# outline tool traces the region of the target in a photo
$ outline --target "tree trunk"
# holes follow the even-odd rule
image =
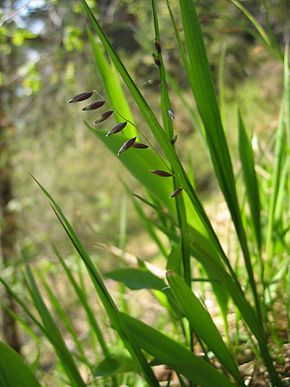
[[[0,87],[0,215],[1,219],[0,226],[0,246],[2,258],[2,266],[4,269],[9,266],[13,265],[16,259],[16,223],[15,214],[9,208],[9,204],[13,200],[12,183],[12,165],[11,161],[12,153],[9,144],[15,129],[11,123],[5,117],[3,106],[3,91]],[[19,353],[21,347],[16,322],[14,319],[5,308],[2,313],[2,324],[3,336],[6,342]],[[16,312],[16,305],[14,299],[5,291],[3,299],[6,305],[11,311]]]

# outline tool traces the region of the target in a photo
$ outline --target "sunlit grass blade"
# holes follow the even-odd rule
[[[130,123],[135,123],[125,95],[122,89],[119,78],[114,66],[108,62],[103,52],[103,48],[98,44],[89,30],[89,38],[95,60],[96,65],[101,77],[105,90],[113,109],[121,113],[124,119],[119,114],[115,114],[115,119],[119,122],[124,121],[125,117],[129,121],[126,127],[126,131],[108,139],[104,133],[100,129],[89,126],[96,136],[100,140],[115,154],[124,142],[130,138],[139,134],[135,127]],[[172,189],[172,183],[168,180],[161,181],[157,189],[154,178],[148,171],[152,169],[163,169],[164,165],[153,149],[149,148],[144,150],[134,150],[123,155],[120,160],[137,180],[153,195],[171,209],[174,207],[172,202],[168,198],[168,194]]]
[[[231,159],[221,119],[209,65],[207,58],[202,34],[195,7],[192,0],[180,0],[180,6],[186,45],[190,63],[191,75],[194,81],[193,94],[194,94],[197,106],[204,124],[207,141],[215,173],[232,217],[243,254],[257,313],[261,323],[261,329],[263,329],[261,307],[253,272],[247,241],[247,237],[244,228],[239,207],[235,185],[235,181]]]
[[[68,220],[67,220],[59,206],[41,184],[35,180],[49,201],[54,211],[70,240],[83,261],[98,295],[108,315],[112,324],[117,331],[120,337],[136,362],[140,367],[143,372],[144,376],[150,385],[155,386],[159,386],[159,384],[152,371],[152,370],[140,349],[132,339],[130,333],[120,318],[120,314],[102,279],[89,255],[80,241]]]
[[[213,351],[219,360],[224,366],[234,377],[238,381],[240,385],[243,385],[243,381],[239,372],[236,364],[229,350],[225,344],[219,332],[210,315],[199,300],[186,284],[183,279],[173,272],[167,272],[167,278],[171,289],[186,317],[189,321],[192,328],[199,338],[204,341],[210,350]]]
[[[166,364],[179,373],[188,378],[191,382],[196,383],[202,386],[211,387],[231,387],[234,385],[225,376],[218,372],[215,368],[205,361],[194,355],[190,351],[167,336],[153,328],[134,318],[124,314],[122,314],[122,318],[130,330],[131,333],[139,346],[152,355],[162,364]]]
[[[246,189],[246,193],[250,209],[252,222],[253,223],[255,235],[257,243],[258,250],[261,251],[262,243],[261,229],[260,202],[259,190],[257,178],[255,170],[255,164],[254,153],[249,139],[242,118],[240,110],[238,113],[239,133],[239,151],[245,185]]]

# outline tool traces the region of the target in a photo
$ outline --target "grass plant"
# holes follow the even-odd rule
[[[272,322],[277,289],[289,289],[289,258],[287,251],[289,220],[289,184],[287,178],[289,172],[290,104],[288,47],[282,55],[274,39],[237,0],[231,0],[253,24],[267,47],[284,61],[284,90],[279,124],[275,136],[274,166],[266,166],[271,186],[256,170],[256,155],[241,112],[238,110],[238,145],[241,174],[235,173],[227,136],[223,126],[226,103],[223,95],[218,101],[195,5],[192,0],[179,0],[182,33],[172,12],[169,0],[166,3],[180,52],[181,62],[195,101],[195,106],[188,106],[199,129],[211,161],[212,168],[231,217],[232,227],[230,236],[234,241],[239,263],[235,266],[232,251],[227,252],[201,200],[175,145],[176,131],[169,86],[171,82],[163,58],[162,34],[159,29],[157,1],[152,0],[154,62],[159,74],[161,123],[135,83],[86,1],[80,0],[93,26],[87,31],[98,73],[102,80],[106,96],[102,96],[96,91],[82,93],[68,101],[76,104],[97,95],[99,102],[90,104],[82,110],[105,109],[113,111],[116,124],[107,134],[102,128],[113,118],[103,112],[95,125],[85,122],[90,131],[113,152],[144,189],[144,196],[132,195],[130,188],[124,185],[143,224],[144,228],[159,251],[163,266],[156,270],[143,259],[136,260],[137,265],[124,267],[109,273],[107,277],[121,283],[124,296],[127,288],[148,290],[165,311],[166,319],[163,331],[169,325],[173,327],[175,334],[171,336],[130,315],[130,304],[124,309],[114,301],[94,261],[78,237],[74,229],[53,197],[37,182],[50,204],[65,232],[84,265],[109,321],[115,343],[124,350],[122,356],[114,354],[109,336],[103,330],[80,280],[76,279],[66,261],[54,246],[54,251],[83,310],[90,330],[97,342],[97,354],[91,359],[54,291],[42,275],[33,273],[30,268],[29,259],[24,251],[25,283],[35,310],[31,311],[9,284],[9,278],[0,279],[35,325],[51,344],[62,366],[65,381],[71,386],[136,384],[154,386],[162,385],[153,369],[157,365],[166,365],[177,375],[180,385],[221,386],[246,386],[247,379],[238,366],[237,353],[228,322],[228,311],[234,309],[237,328],[242,330],[253,349],[256,363],[263,362],[268,372],[268,383],[277,387],[284,386],[283,375],[275,366],[273,343],[274,332]],[[224,324],[223,328],[215,323],[202,298],[204,286],[211,289],[216,298]],[[124,89],[125,85],[143,118],[142,126],[136,124]],[[57,323],[59,318],[74,343],[74,352],[69,351]],[[125,253],[125,209],[120,226],[120,248]],[[220,89],[224,72],[225,48],[220,65]],[[49,311],[38,282],[46,293],[53,311]],[[156,220],[154,224],[146,215],[147,208],[153,212]],[[88,375],[85,380],[79,369],[83,365]],[[276,272],[280,273],[274,287],[273,277]],[[30,325],[21,319],[23,325],[31,332]],[[286,309],[289,297],[282,300]],[[173,79],[173,89],[179,90]],[[170,377],[166,385],[171,386]]]

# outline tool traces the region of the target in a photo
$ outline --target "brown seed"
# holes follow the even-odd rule
[[[82,110],[84,111],[93,110],[97,109],[101,107],[105,104],[105,101],[103,100],[99,100],[101,101],[96,101],[87,106],[85,106]]]
[[[107,111],[105,112],[93,123],[98,124],[104,121],[111,116],[114,112],[115,111]]]
[[[136,137],[133,138],[128,140],[122,145],[117,154],[117,156],[120,156],[120,154],[127,150],[134,145],[135,141],[136,141]]]
[[[162,177],[168,177],[172,176],[172,174],[166,171],[160,170],[150,170],[150,173],[152,173]]]
[[[161,82],[160,79],[152,79],[154,80],[149,80],[143,84],[146,86],[157,85],[160,85]]]
[[[177,139],[177,135],[174,135],[174,136],[170,141],[171,144],[174,145]]]
[[[88,99],[92,96],[93,92],[94,91],[89,91],[91,92],[84,92],[77,95],[73,97],[69,100],[68,99],[67,103],[71,103],[80,102]]]
[[[141,149],[145,149],[149,148],[149,146],[143,143],[137,142],[136,141],[133,145],[134,148]]]
[[[119,133],[120,132],[124,129],[127,124],[127,120],[126,122],[123,122],[116,125],[108,132],[106,136],[108,136]]]
[[[183,188],[179,188],[175,190],[169,197],[169,198],[173,198],[180,194],[182,192]]]
[[[161,51],[161,46],[159,41],[157,40],[155,40],[154,44],[157,51],[159,54]]]
[[[161,63],[159,57],[154,54],[152,54],[153,58],[155,64],[160,67]]]

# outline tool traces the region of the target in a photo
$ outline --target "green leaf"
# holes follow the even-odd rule
[[[24,362],[20,355],[11,348],[2,342],[0,342],[0,387],[40,387],[40,385],[35,378],[28,366]]]
[[[122,318],[139,346],[156,358],[163,364],[167,365],[174,370],[188,378],[191,382],[200,384],[201,386],[210,387],[233,387],[233,384],[225,376],[218,372],[215,368],[205,361],[196,356],[183,346],[179,344],[167,336],[153,328],[134,318],[122,313]]]
[[[111,375],[115,374],[120,366],[120,365],[119,361],[114,358],[106,358],[100,362],[95,368],[93,374],[97,377],[111,376]]]
[[[206,343],[210,350],[212,350],[220,361],[242,386],[243,382],[237,367],[231,354],[224,342],[219,332],[210,315],[199,300],[186,284],[183,278],[172,272],[168,272],[167,277],[170,287],[179,304],[195,333]]]
[[[125,284],[129,288],[133,290],[147,289],[151,289],[162,290],[166,285],[163,280],[159,278],[147,270],[128,268],[130,269],[122,269],[111,271],[106,273],[106,277]]]

